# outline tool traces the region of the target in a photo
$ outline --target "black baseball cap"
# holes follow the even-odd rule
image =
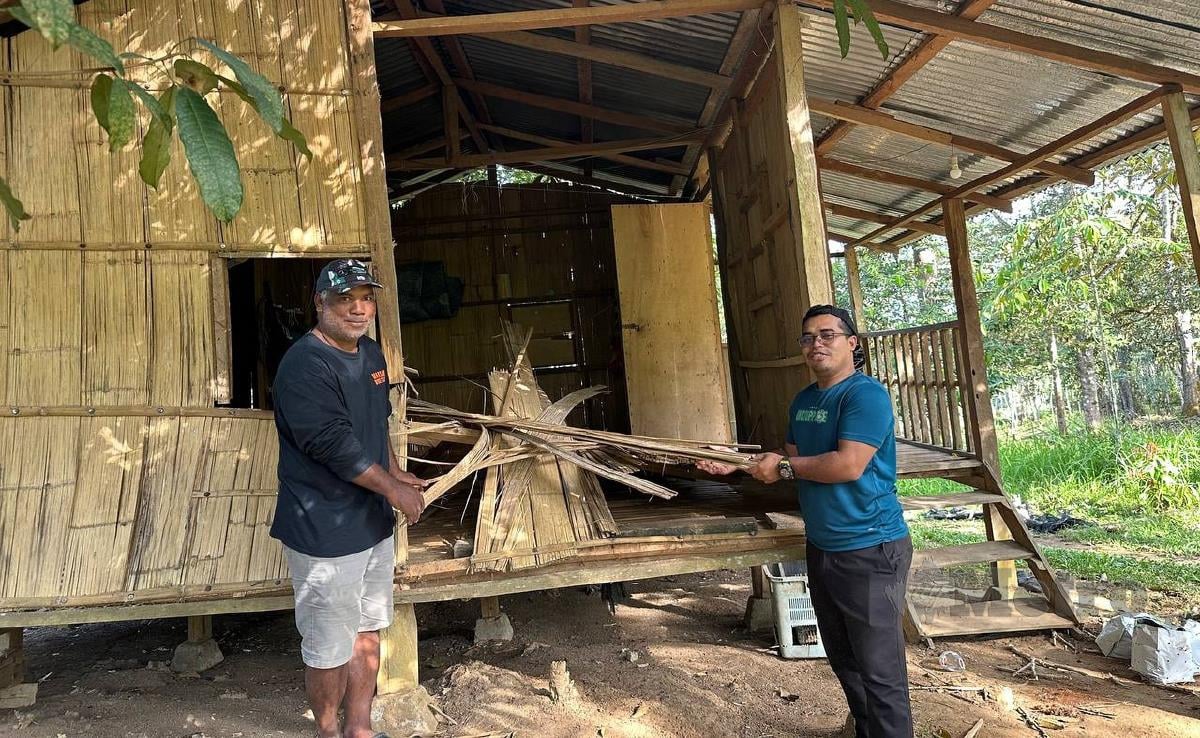
[[[384,287],[372,275],[367,264],[359,259],[337,259],[324,265],[317,277],[314,287],[314,292],[319,293],[332,290],[339,294],[343,294],[358,286],[369,286],[379,288]]]
[[[849,312],[842,308],[832,305],[813,305],[807,311],[802,319],[802,323],[814,317],[821,315],[831,315],[839,319],[845,326],[849,335],[858,336],[857,328]]]

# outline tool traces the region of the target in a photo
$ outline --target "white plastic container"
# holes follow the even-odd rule
[[[826,656],[817,626],[817,622],[811,599],[805,561],[763,565],[762,569],[770,583],[774,605],[775,628],[780,656],[784,658],[822,658]]]

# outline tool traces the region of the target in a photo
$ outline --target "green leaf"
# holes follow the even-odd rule
[[[174,74],[185,84],[203,95],[211,91],[217,87],[218,75],[206,65],[191,59],[182,58],[175,61],[173,66]]]
[[[100,74],[95,77],[92,83],[90,97],[93,113],[100,126],[107,132],[109,131],[109,101],[113,80],[111,76]]]
[[[295,128],[288,119],[284,117],[282,129],[276,134],[281,138],[294,144],[299,152],[310,160],[314,156],[308,146],[306,138],[300,131]],[[234,92],[245,102],[257,110],[257,104],[244,87],[234,80],[218,74],[218,79]]]
[[[120,57],[108,41],[98,36],[88,29],[76,23],[71,26],[67,42],[72,47],[94,58],[117,71],[120,75],[124,75],[125,71],[124,65]]]
[[[56,50],[62,43],[69,41],[71,26],[76,25],[73,0],[21,0],[20,7],[9,8],[9,12],[12,16],[26,25],[39,31]]]
[[[300,153],[310,160],[313,158],[313,154],[308,145],[306,138],[303,133],[296,129],[289,120],[284,119],[282,131],[279,133],[279,137],[292,143]]]
[[[19,231],[21,221],[30,219],[29,214],[25,210],[23,204],[12,192],[6,180],[0,177],[0,201],[3,205],[14,231]]]
[[[151,187],[157,189],[161,176],[170,162],[174,125],[174,100],[176,88],[172,87],[165,91],[158,102],[166,116],[164,125],[158,118],[152,120],[142,143],[143,154],[139,164],[139,173],[143,181]]]
[[[277,134],[281,132],[284,118],[283,102],[278,89],[265,78],[257,73],[245,62],[230,52],[226,51],[203,39],[197,39],[198,43],[211,51],[232,69],[238,81],[256,102],[255,108],[264,121]]]
[[[151,114],[154,122],[156,122],[169,130],[173,126],[173,121],[168,114],[159,100],[154,97],[138,84],[129,81],[128,85],[131,91],[137,95]]]
[[[136,121],[136,113],[132,96],[130,90],[131,84],[122,79],[113,79],[108,100],[108,125],[106,129],[109,136],[109,150],[115,152],[132,140]]]
[[[834,0],[833,8],[835,23],[838,39],[840,53],[842,58],[846,58],[848,54],[850,46],[850,31],[848,17],[847,0]]]
[[[240,210],[244,198],[238,162],[228,134],[213,110],[198,93],[187,87],[179,87],[176,92],[175,109],[181,138],[192,174],[198,183],[203,200],[220,221],[229,222]]]
[[[854,11],[856,22],[860,21],[865,24],[884,60],[888,59],[890,54],[888,45],[878,22],[873,13],[863,0],[849,0]]]

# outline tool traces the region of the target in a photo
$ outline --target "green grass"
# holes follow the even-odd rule
[[[1059,531],[1060,539],[1096,545],[1097,551],[1052,546],[1044,548],[1052,564],[1082,578],[1094,579],[1105,573],[1110,581],[1138,583],[1151,589],[1200,594],[1200,422],[1174,422],[1110,428],[1095,434],[1077,433],[1065,436],[1049,434],[1000,441],[1001,472],[1006,491],[1025,500],[1038,513],[1066,512],[1093,521],[1093,525]],[[917,546],[955,545],[983,540],[982,525],[945,523],[919,519],[911,526]],[[964,489],[944,479],[903,480],[899,485],[901,495],[934,494]],[[963,526],[980,532],[965,533]]]

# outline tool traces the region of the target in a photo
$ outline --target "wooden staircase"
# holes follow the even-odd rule
[[[988,591],[1003,599],[924,609],[915,605],[911,591],[906,602],[905,628],[910,640],[963,635],[1017,632],[1076,627],[1079,621],[1069,594],[1057,579],[1042,552],[1002,491],[973,490],[962,492],[901,498],[905,510],[927,510],[955,507],[981,507],[988,541],[914,551],[912,570],[991,563],[993,587]],[[1015,571],[1018,565],[1026,565],[1041,586],[1043,596],[1013,597],[1017,592]],[[1011,539],[998,537],[1005,534],[1011,535]]]

